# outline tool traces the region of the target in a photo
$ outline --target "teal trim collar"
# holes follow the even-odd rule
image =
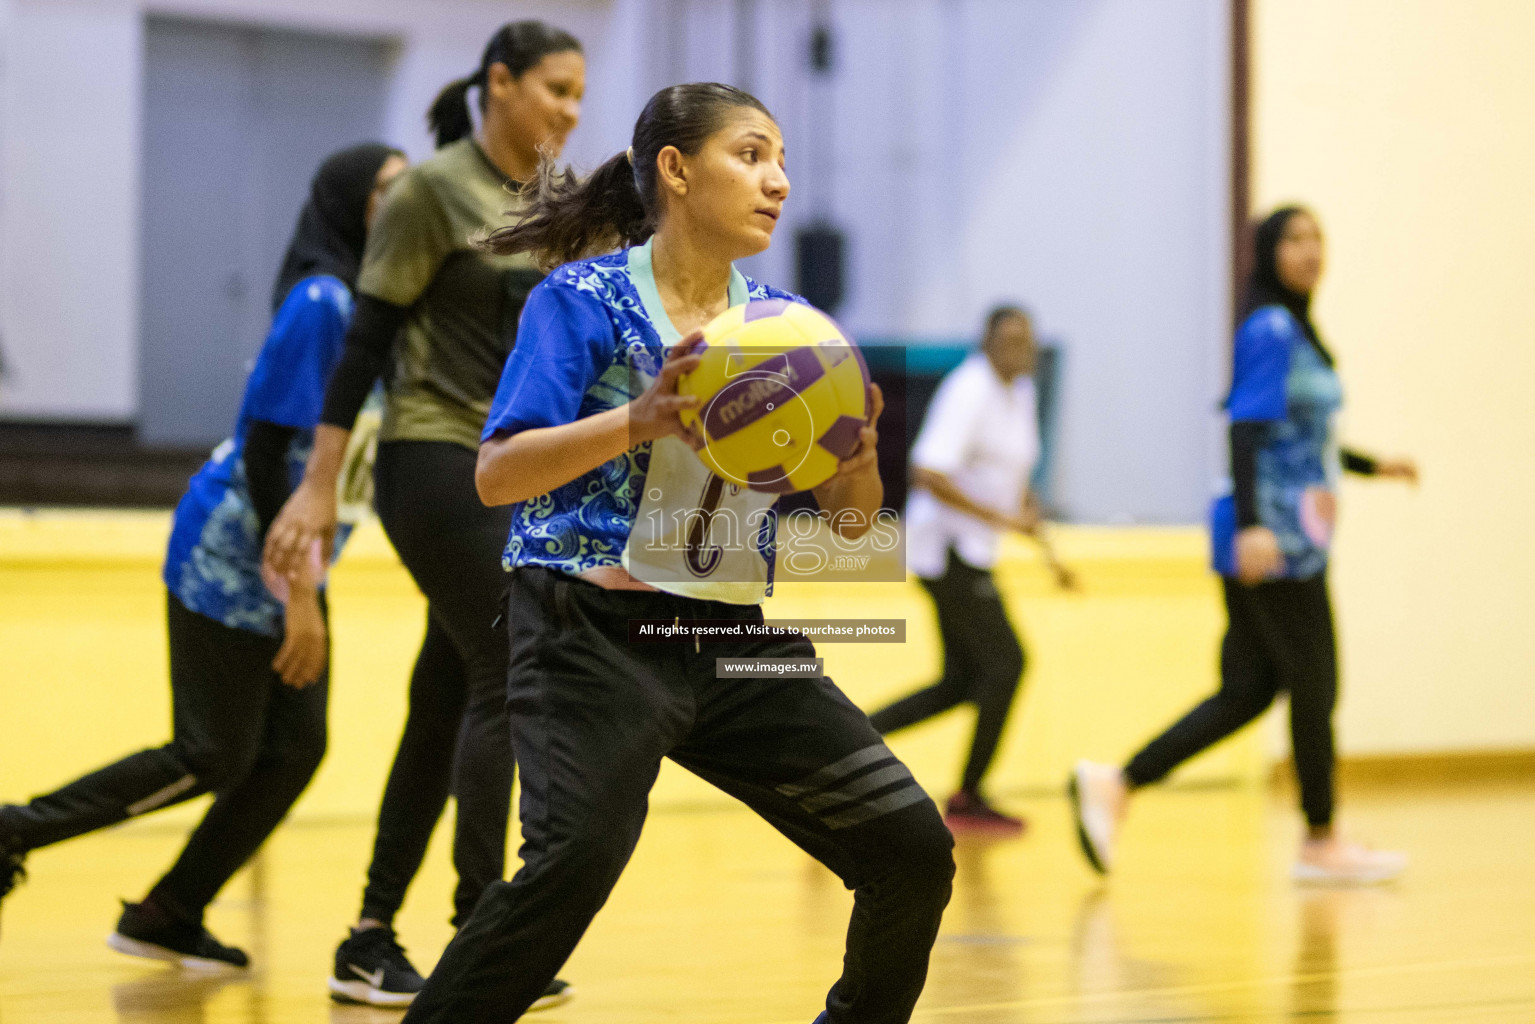
[[[655,279],[652,260],[652,238],[641,245],[631,247],[627,254],[627,268],[647,317],[655,328],[664,347],[670,347],[680,342],[681,337],[664,308]],[[728,293],[728,305],[733,307],[745,304],[748,298],[748,287],[745,277],[732,265]]]

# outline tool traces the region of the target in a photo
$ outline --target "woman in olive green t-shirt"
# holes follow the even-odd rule
[[[484,507],[473,481],[481,428],[515,336],[523,301],[542,275],[527,256],[498,257],[473,246],[472,239],[521,204],[514,190],[536,174],[541,154],[557,155],[578,120],[584,85],[584,59],[575,37],[534,20],[506,25],[490,40],[476,74],[447,86],[430,111],[439,151],[397,180],[370,236],[358,281],[358,307],[342,360],[333,376],[305,478],[270,530],[266,558],[277,571],[291,571],[328,543],[336,524],[335,479],[356,414],[375,379],[385,377],[387,397],[375,471],[376,508],[389,538],[428,601],[427,633],[411,681],[409,717],[381,804],[375,848],[358,924],[339,950],[330,989],[336,998],[392,1006],[408,1005],[423,983],[393,936],[392,922],[452,789],[458,805],[453,857],[458,872],[454,924],[466,919],[486,886],[502,878],[514,770],[505,707],[507,652],[503,634],[492,629],[505,587],[499,555],[509,528],[509,509]],[[478,87],[483,126],[475,133],[466,101],[469,89]],[[564,982],[554,983],[545,1006],[569,996]]]

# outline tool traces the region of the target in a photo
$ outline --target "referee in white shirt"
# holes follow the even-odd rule
[[[1034,372],[1037,350],[1030,316],[1020,308],[1002,305],[988,314],[982,347],[944,377],[928,409],[912,455],[912,491],[906,515],[908,564],[935,602],[944,653],[942,678],[870,716],[882,735],[910,726],[968,702],[977,708],[975,733],[959,789],[947,802],[945,819],[951,830],[1013,835],[1023,831],[1025,822],[997,811],[980,794],[981,781],[993,761],[1025,664],[1025,651],[1009,620],[992,575],[1000,531],[1036,534],[1040,512],[1027,484],[1040,453]],[[1062,585],[1069,585],[1069,574],[1057,569]]]

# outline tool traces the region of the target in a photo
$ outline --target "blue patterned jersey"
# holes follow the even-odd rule
[[[1259,523],[1275,532],[1285,559],[1281,578],[1304,579],[1325,570],[1335,517],[1336,485],[1341,469],[1333,422],[1343,400],[1340,378],[1306,337],[1300,323],[1282,306],[1272,305],[1255,310],[1238,329],[1234,346],[1233,385],[1227,408],[1232,421],[1265,423],[1265,435],[1257,454],[1256,500]],[[1215,570],[1223,575],[1235,577],[1234,541],[1236,522],[1234,499],[1228,495],[1217,500],[1211,512]]]
[[[274,317],[272,327],[248,377],[233,437],[221,444],[194,477],[176,509],[162,578],[173,595],[188,609],[231,627],[268,636],[281,636],[284,609],[263,584],[260,573],[262,546],[259,523],[249,492],[243,459],[244,442],[253,420],[297,429],[287,455],[290,483],[295,486],[301,478],[322,408],[327,381],[341,354],[343,340],[353,312],[353,297],[345,284],[332,276],[314,276],[296,283]],[[335,549],[338,556],[349,531],[344,525],[337,530]]]
[[[577,576],[597,568],[618,566],[659,589],[678,594],[743,604],[758,603],[770,591],[776,538],[775,496],[744,489],[713,476],[683,440],[671,437],[641,445],[546,494],[514,505],[511,530],[503,557],[504,568],[538,564]],[[660,371],[665,349],[681,341],[656,291],[649,243],[616,253],[559,267],[532,291],[523,310],[515,347],[505,367],[482,437],[486,440],[528,429],[561,425],[627,404],[646,390]],[[770,298],[802,301],[795,296],[751,281],[732,269],[729,305]],[[687,536],[697,528],[696,512],[707,509],[702,535]]]

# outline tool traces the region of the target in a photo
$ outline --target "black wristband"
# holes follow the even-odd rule
[[[1342,448],[1340,452],[1341,463],[1344,471],[1358,475],[1367,476],[1377,475],[1379,471],[1379,463],[1377,459],[1350,448]]]

